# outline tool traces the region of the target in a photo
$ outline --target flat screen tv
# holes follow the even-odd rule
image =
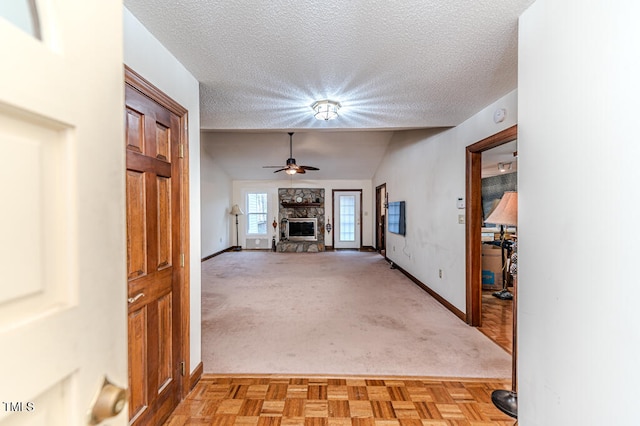
[[[405,201],[398,201],[396,202],[390,202],[388,205],[388,228],[389,232],[401,235],[405,235]]]

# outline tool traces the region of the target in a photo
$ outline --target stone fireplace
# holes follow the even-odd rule
[[[279,212],[278,222],[279,230],[279,240],[277,247],[277,252],[319,252],[325,250],[324,240],[325,220],[324,203],[326,190],[317,188],[281,188],[278,190]],[[315,228],[315,232],[310,230]]]

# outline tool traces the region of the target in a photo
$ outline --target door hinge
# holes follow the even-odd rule
[[[183,360],[181,363],[180,361],[180,370],[181,376],[185,376],[186,374],[186,364]]]
[[[179,158],[184,158],[184,144],[180,143],[179,146]]]
[[[180,267],[184,267],[185,265],[185,255],[186,254],[182,253],[180,255]]]

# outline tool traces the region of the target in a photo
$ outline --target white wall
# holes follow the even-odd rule
[[[539,0],[521,17],[519,44],[519,280],[518,284],[519,424],[523,426],[588,425],[638,425],[638,384],[640,380],[640,317],[637,312],[640,293],[637,268],[640,234],[637,210],[640,205],[640,169],[637,164],[640,153],[638,138],[640,55],[640,27],[637,22],[640,10],[637,2],[609,0],[576,1],[564,0]]]
[[[193,370],[201,362],[201,312],[200,307],[201,279],[200,212],[200,162],[199,83],[177,60],[125,7],[123,16],[124,28],[124,60],[127,65],[188,110],[189,132],[189,159],[190,223],[190,302],[191,318],[190,338],[191,342],[190,365]]]
[[[201,207],[202,229],[202,257],[208,256],[230,247],[236,243],[231,241],[229,230],[232,221],[232,217],[228,214],[232,205],[232,183],[229,177],[215,162],[215,153],[210,151],[206,144],[202,144],[201,155]]]
[[[363,219],[362,228],[362,246],[373,246],[373,233],[375,210],[374,204],[375,196],[372,192],[372,185],[370,180],[306,180],[295,177],[291,180],[261,181],[233,181],[233,199],[232,204],[237,204],[245,211],[246,193],[254,191],[266,191],[268,195],[268,207],[270,216],[269,223],[278,216],[278,188],[325,188],[325,216],[331,217],[333,205],[332,194],[333,189],[362,189],[362,215]],[[246,224],[245,216],[240,216],[238,226],[240,243],[244,248]],[[229,228],[232,242],[235,246],[236,237],[235,218]],[[331,246],[331,236],[325,235],[325,244]],[[274,235],[273,228],[269,225],[269,239]]]
[[[465,224],[458,224],[458,215],[466,212],[456,208],[457,197],[465,197],[465,150],[467,146],[516,124],[517,114],[517,92],[513,91],[454,128],[443,130],[419,130],[396,132],[374,177],[373,188],[385,182],[390,201],[406,201],[406,236],[387,233],[386,247],[387,257],[439,294],[462,312],[466,312],[465,265]],[[499,108],[505,108],[508,113],[503,123],[495,124],[492,113]],[[439,279],[439,269],[443,269],[443,277]]]

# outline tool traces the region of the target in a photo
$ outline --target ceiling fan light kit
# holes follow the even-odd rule
[[[338,111],[341,107],[341,104],[338,102],[330,100],[321,100],[316,102],[311,106],[314,111],[314,117],[317,119],[326,121],[334,119],[338,117]]]

